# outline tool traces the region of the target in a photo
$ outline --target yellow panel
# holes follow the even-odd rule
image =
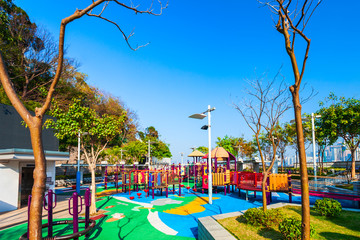
[[[226,170],[226,182],[227,184],[230,183],[230,179],[231,181],[230,176],[230,170]]]

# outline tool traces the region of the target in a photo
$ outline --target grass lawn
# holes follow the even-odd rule
[[[333,218],[328,218],[320,215],[311,208],[311,224],[315,227],[316,233],[312,239],[322,239],[337,240],[344,239],[360,240],[360,213],[356,212],[342,211],[340,216]],[[237,238],[240,239],[282,239],[282,235],[277,228],[269,229],[254,226],[246,224],[244,217],[240,216],[241,217],[233,217],[220,220],[218,222],[223,226]],[[282,208],[281,209],[287,217],[294,216],[300,219],[301,217],[301,207],[287,206]]]
[[[351,184],[342,184],[340,185],[334,185],[337,187],[346,189],[354,191],[353,190],[353,186],[355,185]]]

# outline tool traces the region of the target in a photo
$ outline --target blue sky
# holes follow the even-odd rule
[[[68,25],[66,35],[67,55],[76,59],[81,65],[80,70],[88,75],[88,82],[118,97],[137,113],[141,127],[155,126],[164,141],[169,143],[174,159],[180,159],[180,151],[188,156],[194,146],[207,145],[207,132],[200,130],[201,126],[207,123],[206,119],[200,121],[187,118],[191,114],[205,111],[208,104],[217,108],[212,114],[212,131],[213,141],[216,137],[244,135],[249,140],[252,134],[237,111],[232,106],[233,102],[237,103],[246,96],[244,89],[247,85],[245,79],[253,79],[255,70],[259,75],[266,71],[271,78],[283,64],[282,71],[288,85],[294,81],[289,59],[285,52],[283,38],[274,28],[268,9],[262,7],[254,0],[243,1],[231,0],[226,1],[200,0],[172,0],[161,16],[135,15],[131,11],[118,7],[109,7],[105,15],[120,24],[126,32],[136,31],[130,42],[135,46],[150,42],[149,45],[135,52],[128,48],[119,31],[113,26],[95,18],[85,17]],[[303,112],[309,113],[318,109],[318,103],[332,91],[337,95],[360,98],[359,70],[360,62],[359,27],[360,21],[358,17],[359,1],[351,0],[341,3],[331,0],[325,0],[315,13],[308,26],[306,33],[312,40],[308,63],[304,77],[306,83],[318,91],[317,96],[303,106]],[[23,8],[34,22],[50,31],[57,39],[61,20],[76,11],[92,1],[66,0],[52,0],[24,1],[16,0],[16,4]],[[284,117],[284,122],[292,119],[294,111],[290,110]],[[141,1],[145,9],[147,1]]]

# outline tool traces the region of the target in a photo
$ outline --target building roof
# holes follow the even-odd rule
[[[5,163],[9,161],[34,161],[33,150],[31,149],[27,149],[11,148],[9,149],[0,149],[0,162]],[[65,161],[69,160],[69,152],[49,151],[45,151],[45,157],[47,161]]]
[[[205,154],[197,150],[193,151],[190,155],[189,153],[188,157],[203,157]]]
[[[232,154],[227,151],[222,147],[215,147],[211,152],[211,158],[217,158],[218,161],[222,161],[228,158],[230,158],[230,160],[236,160],[236,159]],[[202,158],[208,158],[208,154],[207,154]]]

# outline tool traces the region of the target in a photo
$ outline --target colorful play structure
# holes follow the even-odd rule
[[[181,164],[168,166],[160,169],[139,169],[135,164],[131,167],[120,166],[116,166],[114,173],[113,180],[109,181],[107,168],[105,169],[104,188],[107,189],[109,183],[113,182],[117,192],[128,192],[130,197],[132,191],[138,192],[142,190],[146,193],[145,197],[149,197],[151,193],[153,200],[155,196],[155,191],[162,195],[164,190],[167,198],[169,193],[178,194],[180,197],[183,186],[189,191],[197,192],[200,191],[203,193],[209,189],[208,178],[209,173],[208,156],[198,151],[195,151],[188,156],[193,158],[193,163]],[[246,199],[248,199],[248,192],[253,190],[255,197],[257,192],[262,191],[261,186],[263,177],[263,173],[243,172],[238,172],[236,168],[236,160],[234,156],[223,148],[219,147],[212,150],[211,155],[213,160],[212,175],[213,181],[212,186],[216,192],[223,191],[225,195],[231,191],[231,187],[233,192],[237,189],[246,191]],[[285,192],[289,194],[289,202],[292,202],[292,197],[291,176],[287,174],[270,174],[265,186],[268,201],[271,202],[271,192]]]
[[[93,229],[96,223],[94,220],[90,219],[90,207],[91,203],[90,190],[86,189],[84,197],[82,197],[75,192],[69,200],[69,214],[74,218],[71,220],[67,220],[53,221],[53,210],[56,206],[56,194],[50,189],[44,197],[44,201],[43,208],[47,211],[48,221],[42,225],[42,228],[47,228],[48,232],[47,237],[42,239],[59,239],[63,240],[70,239],[77,239],[82,236],[87,236],[89,232]],[[71,234],[59,236],[53,236],[53,226],[58,225],[65,225],[65,224],[73,226],[73,233]],[[28,200],[28,228],[27,232],[22,235],[19,239],[21,240],[25,240],[29,238],[29,228],[30,212],[29,212],[31,201],[31,195],[29,195]],[[85,206],[85,218],[79,218],[79,215],[82,211],[84,204]],[[79,232],[79,223],[85,224],[85,229]]]
[[[256,198],[256,192],[261,192],[262,188],[263,174],[261,173],[247,172],[235,172],[232,179],[234,184],[239,190],[239,196],[240,194],[240,190],[246,190],[246,201],[248,198],[248,191],[253,191]],[[267,203],[271,203],[272,192],[283,192],[288,193],[289,199],[289,203],[293,202],[292,201],[292,194],[291,177],[291,174],[270,174],[266,182],[265,188],[266,194]]]
[[[209,188],[208,179],[209,175],[208,168],[209,170],[208,156],[198,151],[195,151],[188,156],[193,158],[193,163],[182,164],[166,166],[158,169],[154,168],[147,168],[139,169],[138,165],[128,166],[123,165],[113,167],[113,176],[110,181],[107,168],[105,167],[104,186],[107,191],[109,184],[113,184],[117,193],[128,193],[130,199],[135,197],[130,194],[135,191],[140,199],[141,191],[145,191],[145,197],[152,197],[153,200],[156,194],[162,195],[164,191],[167,198],[169,194],[178,194],[180,197],[184,187],[189,191],[205,193]],[[253,196],[256,197],[257,192],[262,192],[263,173],[243,171],[237,171],[236,166],[236,160],[233,155],[222,148],[214,148],[211,153],[211,158],[213,159],[212,174],[213,181],[212,186],[216,193],[219,191],[225,194],[238,190],[239,196],[245,191],[245,197],[248,201],[248,192],[254,192]],[[269,174],[265,187],[266,199],[269,204],[272,200],[272,193],[277,192],[287,193],[289,198],[289,202],[292,203],[292,195],[301,193],[299,189],[293,189],[291,181],[290,171],[288,174]],[[324,197],[343,199],[347,200],[360,201],[360,197],[356,196],[340,194],[327,193],[316,191],[310,191],[310,195]]]
[[[196,150],[187,156],[194,158],[192,162],[188,161],[187,164],[182,164],[167,166],[160,169],[139,169],[135,165],[131,167],[127,166],[116,167],[113,180],[117,192],[128,192],[135,191],[144,190],[146,194],[145,198],[150,196],[151,193],[153,199],[157,191],[161,196],[164,190],[167,198],[169,193],[177,194],[181,197],[181,192],[184,187],[189,191],[206,193],[209,188],[208,180],[209,172],[208,154],[204,154]],[[252,191],[255,198],[257,192],[262,192],[262,186],[263,174],[259,173],[243,171],[237,171],[236,158],[230,153],[223,148],[219,147],[212,150],[211,154],[212,162],[212,187],[215,192],[223,191],[225,195],[231,191],[233,192],[238,190],[240,196],[241,190],[245,191],[245,197],[248,201],[248,193]],[[288,174],[269,174],[265,187],[266,197],[268,203],[272,202],[272,193],[277,192],[287,193],[289,197],[289,202],[292,203],[292,194],[301,194],[301,189],[293,189],[291,181],[290,171]],[[324,197],[356,201],[360,202],[360,196],[351,195],[316,191],[310,191],[310,196]],[[107,170],[105,172],[105,190],[108,183]]]

